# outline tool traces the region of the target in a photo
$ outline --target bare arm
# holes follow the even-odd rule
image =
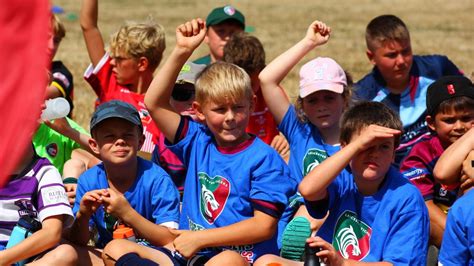
[[[278,219],[259,211],[254,211],[254,215],[253,217],[228,226],[198,231],[176,231],[178,236],[173,243],[176,250],[185,257],[189,258],[198,251],[203,248],[210,247],[215,247],[231,245],[242,245],[256,243],[269,239],[275,232]]]
[[[276,58],[268,65],[263,69],[259,76],[263,96],[276,122],[280,124],[289,107],[290,103],[288,98],[280,83],[293,67],[310,51],[316,47],[325,43],[329,40],[331,29],[322,22],[318,21],[314,21],[308,28],[306,35],[304,38],[288,50]]]
[[[331,183],[349,163],[354,155],[369,148],[374,145],[379,141],[382,141],[388,138],[393,138],[395,134],[400,134],[400,131],[375,125],[370,125],[362,130],[359,136],[344,147],[338,152],[325,160],[311,171],[308,175],[304,177],[298,188],[303,197],[307,200],[312,201],[321,200],[327,197],[327,188]]]
[[[191,55],[193,51],[197,48],[204,38],[206,31],[204,20],[198,18],[180,25],[176,30],[176,46],[163,66],[159,71],[153,80],[145,96],[145,103],[154,121],[169,141],[174,141],[176,132],[180,122],[180,116],[169,103],[172,91],[177,77],[182,67]]]
[[[62,223],[63,216],[61,215],[47,217],[42,223],[42,229],[36,232],[15,246],[0,252],[0,265],[9,265],[14,263],[31,257],[37,255],[46,250],[53,247],[58,244],[61,238],[62,228],[63,224]]]
[[[72,127],[71,126],[66,118],[60,118],[62,119],[57,119],[53,122],[45,121],[44,123],[49,127],[59,133],[71,139],[81,145],[81,148],[87,151],[92,154],[96,154],[90,149],[89,142],[90,136],[79,131]]]
[[[461,175],[462,163],[466,158],[471,151],[474,150],[474,128],[472,128],[459,139],[448,147],[443,153],[437,162],[433,172],[435,179],[442,184],[446,185],[450,185],[458,183]]]
[[[82,0],[82,4],[80,14],[80,23],[91,63],[95,67],[99,62],[104,55],[105,51],[104,42],[102,36],[98,27],[98,0]]]

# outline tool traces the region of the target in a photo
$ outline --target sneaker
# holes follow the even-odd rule
[[[305,249],[306,239],[311,236],[311,229],[309,220],[304,217],[298,216],[289,222],[284,231],[282,237],[282,247],[280,253],[281,257],[292,260],[297,261],[302,261]]]

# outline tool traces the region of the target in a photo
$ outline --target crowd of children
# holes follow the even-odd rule
[[[264,48],[259,39],[245,32],[245,16],[231,5],[214,8],[205,19],[195,18],[176,27],[176,45],[157,72],[166,45],[163,27],[153,22],[124,25],[113,35],[107,51],[98,26],[99,0],[82,0],[80,21],[91,64],[83,76],[97,95],[96,109],[91,118],[89,133],[77,125],[71,117],[41,122],[23,158],[0,191],[0,265],[168,265],[303,265],[305,259],[312,256],[325,265],[357,265],[361,264],[400,265],[474,265],[474,232],[472,208],[474,170],[474,85],[446,56],[413,56],[409,32],[403,21],[394,15],[381,15],[370,21],[366,29],[367,57],[375,68],[354,85],[350,75],[333,59],[321,55],[307,62],[300,70],[299,93],[295,103],[291,103],[281,83],[290,71],[311,51],[329,42],[333,29],[317,19],[309,25],[303,38],[266,65]],[[47,98],[65,97],[72,104],[73,79],[61,61],[52,61],[50,84],[46,89]],[[53,57],[66,30],[54,15],[50,48]],[[193,53],[203,42],[209,46],[209,55],[190,62]],[[13,243],[14,233],[20,228],[26,231],[21,241]]]

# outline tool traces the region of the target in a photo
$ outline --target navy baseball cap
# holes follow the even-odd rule
[[[440,104],[443,102],[452,98],[464,96],[474,99],[474,86],[470,79],[466,77],[462,76],[445,76],[440,78],[434,82],[429,86],[427,90],[426,101],[427,115],[435,115]]]
[[[98,106],[96,110],[93,114],[90,123],[90,131],[92,131],[98,124],[107,119],[112,118],[120,118],[126,120],[131,123],[138,126],[142,132],[143,128],[139,113],[135,107],[128,103],[122,101],[116,100],[112,100],[102,104]]]

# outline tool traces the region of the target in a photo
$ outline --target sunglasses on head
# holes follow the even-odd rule
[[[195,93],[194,85],[190,83],[185,83],[183,84],[175,84],[175,85],[172,92],[172,98],[176,101],[187,101],[194,97]]]

